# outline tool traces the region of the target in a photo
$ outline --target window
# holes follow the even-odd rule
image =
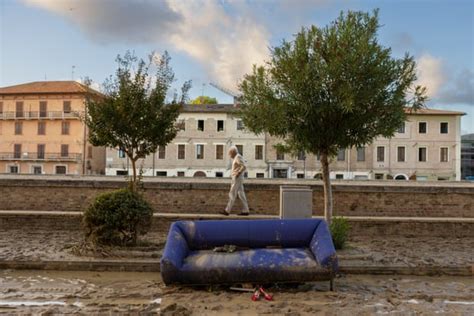
[[[217,145],[216,146],[216,160],[223,160],[224,145],[219,144]]]
[[[32,169],[32,173],[35,174],[42,174],[42,167],[40,166],[33,166]]]
[[[198,129],[200,131],[204,131],[204,120],[198,120],[197,130]]]
[[[124,150],[120,148],[118,151],[118,157],[121,158],[125,158],[126,156],[126,154]]]
[[[3,113],[3,102],[0,102],[0,115],[4,114]]]
[[[62,144],[61,147],[61,157],[68,157],[69,155],[69,145],[65,144]]]
[[[222,120],[218,120],[217,123],[217,130],[218,132],[223,131],[224,131],[224,121]]]
[[[46,122],[42,121],[39,121],[38,124],[38,135],[45,135],[46,133]]]
[[[255,145],[255,160],[263,160],[263,145]]]
[[[128,175],[128,170],[117,170],[116,173],[116,175],[121,175],[125,176],[123,175]]]
[[[167,171],[156,171],[156,176],[161,177],[166,177],[167,175]]]
[[[383,180],[384,178],[384,174],[376,173],[375,175],[375,179],[378,180]]]
[[[419,133],[422,134],[426,134],[427,132],[427,123],[425,122],[419,122]]]
[[[316,160],[319,161],[320,161],[320,154],[316,154]]]
[[[365,147],[361,147],[357,148],[357,161],[361,162],[365,161]]]
[[[47,117],[47,102],[45,101],[40,101],[39,106],[39,117],[43,118],[46,117]]]
[[[398,147],[397,148],[397,161],[400,162],[405,162],[405,148],[404,146],[400,146]]]
[[[93,157],[93,148],[92,146],[88,146],[87,152],[88,154],[87,158],[90,159],[94,158]]]
[[[166,159],[166,147],[164,146],[158,146],[158,159]]]
[[[45,144],[38,144],[37,147],[37,158],[40,159],[45,159]]]
[[[185,121],[186,120],[182,119],[180,121],[179,119],[177,126],[179,131],[185,131],[185,125],[186,127]]]
[[[177,174],[178,177],[184,177],[185,176],[185,172],[183,171],[178,171]]]
[[[398,128],[397,132],[403,134],[405,133],[405,122],[403,122],[401,126]]]
[[[288,178],[288,170],[286,169],[273,169],[273,178]]]
[[[58,174],[66,174],[66,166],[56,166],[55,169],[55,173]]]
[[[178,147],[178,159],[182,160],[185,159],[185,145],[183,144],[179,144]]]
[[[63,101],[63,112],[66,114],[71,112],[71,101]]]
[[[304,174],[302,173],[297,173],[297,178],[300,179],[304,179]]]
[[[256,173],[256,178],[264,178],[264,173]]]
[[[69,135],[70,129],[70,122],[66,121],[62,121],[62,130],[61,134],[64,135]]]
[[[437,180],[440,181],[449,181],[449,177],[438,177]]]
[[[426,147],[420,147],[418,150],[418,161],[421,162],[426,162],[427,160],[427,151]]]
[[[342,174],[336,174],[336,179],[344,179],[344,175]]]
[[[196,147],[196,159],[204,159],[204,145],[202,144],[197,144]]]
[[[239,154],[243,155],[243,145],[236,145],[237,151],[238,149]]]
[[[241,131],[245,128],[244,127],[242,120],[237,120],[236,123],[236,129],[240,131]]]
[[[276,160],[284,160],[285,158],[284,152],[281,149],[277,148],[276,153]],[[286,176],[285,177],[286,179]]]
[[[448,162],[448,147],[441,147],[440,150],[440,162]]]
[[[337,161],[345,161],[345,149],[339,149],[337,156]]]
[[[15,117],[19,118],[24,117],[23,104],[23,102],[16,102],[16,113]]]
[[[22,133],[23,122],[17,121],[15,121],[15,135],[21,135]]]
[[[215,175],[216,178],[222,178],[223,176],[223,172],[216,172]]]
[[[383,146],[378,146],[377,149],[377,162],[384,162],[385,158],[384,155],[385,157],[385,147]]]
[[[304,151],[300,151],[298,154],[298,155],[297,159],[300,160],[305,160],[306,158],[305,152]]]
[[[14,158],[21,158],[22,145],[20,144],[14,144]]]
[[[10,166],[9,167],[9,173],[18,174],[19,172],[19,167],[16,165],[12,166],[14,165]]]
[[[440,133],[443,134],[448,134],[448,122],[441,122],[440,125]]]

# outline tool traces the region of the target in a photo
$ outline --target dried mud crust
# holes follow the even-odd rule
[[[396,315],[432,315],[436,313],[462,315],[469,315],[474,309],[474,279],[467,277],[431,277],[389,276],[344,276],[336,279],[336,292],[329,292],[327,282],[320,282],[289,286],[273,286],[266,290],[274,295],[274,301],[261,300],[257,302],[251,302],[251,293],[235,292],[224,289],[210,291],[206,288],[168,287],[163,289],[162,311],[170,311],[169,315],[315,315],[368,315],[380,313],[392,313]],[[172,311],[181,311],[182,313],[173,314]]]

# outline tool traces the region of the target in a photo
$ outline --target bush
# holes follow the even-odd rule
[[[347,240],[349,231],[350,230],[350,226],[347,219],[343,217],[333,217],[332,222],[330,226],[330,229],[334,245],[336,249],[343,249]]]
[[[123,189],[99,195],[84,213],[83,220],[83,224],[85,231],[86,239],[96,244],[113,245],[132,245],[136,244],[138,236],[146,234],[151,225],[153,210],[146,200],[140,194],[129,189]]]

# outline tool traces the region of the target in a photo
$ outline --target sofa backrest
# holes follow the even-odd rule
[[[210,249],[214,247],[226,245],[235,245],[241,247],[258,248],[268,246],[272,246],[285,248],[292,247],[308,247],[315,231],[321,220],[319,219],[296,219],[280,220],[277,219],[273,220],[226,220],[192,221],[180,221],[176,223],[183,234],[191,250],[197,250]]]

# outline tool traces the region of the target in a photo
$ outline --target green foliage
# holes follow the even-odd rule
[[[348,234],[350,229],[350,224],[349,224],[347,219],[343,217],[334,217],[330,225],[330,229],[334,245],[336,249],[343,249],[345,245],[348,238]]]
[[[241,115],[246,126],[255,133],[267,132],[275,136],[285,137],[290,146],[315,154],[335,155],[339,148],[348,148],[368,144],[377,136],[390,137],[405,120],[405,107],[410,106],[417,108],[425,102],[424,88],[418,87],[412,90],[413,84],[416,79],[415,64],[413,57],[407,55],[401,59],[392,58],[390,48],[385,48],[377,42],[377,31],[379,27],[377,10],[372,14],[350,11],[345,14],[341,13],[338,19],[328,26],[321,28],[314,26],[302,29],[291,42],[283,41],[281,46],[273,48],[271,52],[271,60],[264,66],[254,66],[252,73],[245,76],[240,88],[243,93],[241,104]]]
[[[148,62],[139,60],[128,51],[123,57],[119,55],[117,59],[118,67],[114,76],[110,77],[104,84],[104,97],[90,95],[87,99],[87,113],[85,121],[89,130],[89,141],[96,146],[105,146],[113,148],[121,148],[131,161],[133,169],[133,176],[132,180],[135,184],[137,178],[135,166],[136,161],[156,151],[157,146],[164,146],[174,139],[178,130],[176,122],[183,103],[185,103],[190,86],[190,82],[186,82],[182,87],[180,97],[175,93],[169,101],[168,94],[174,79],[174,74],[170,64],[170,58],[167,52],[157,58],[157,54],[150,54]]]
[[[83,226],[85,230],[86,238],[96,244],[111,245],[132,245],[136,244],[138,236],[146,234],[151,224],[153,212],[152,208],[139,193],[126,189],[123,189],[99,195],[84,213],[83,220]]]
[[[218,102],[216,98],[207,96],[200,96],[190,102],[192,104],[200,105],[203,104],[218,104]]]

